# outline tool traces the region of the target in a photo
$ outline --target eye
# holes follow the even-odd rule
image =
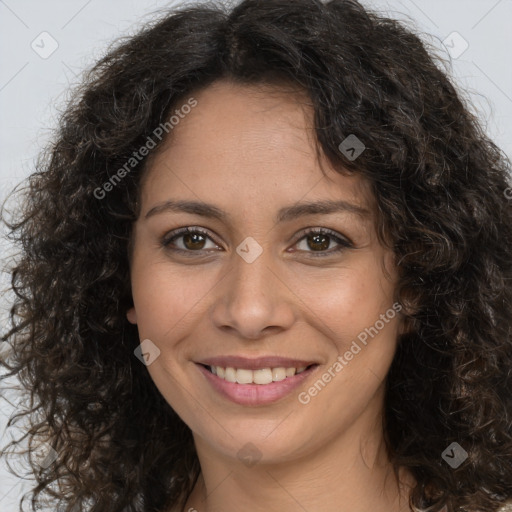
[[[209,233],[201,228],[193,227],[188,227],[184,228],[181,228],[170,233],[162,239],[161,244],[164,247],[175,252],[189,255],[194,252],[200,252],[206,250],[222,250],[213,240]],[[207,242],[209,241],[213,243],[213,247],[207,247]]]
[[[348,248],[352,248],[354,247],[351,241],[336,232],[326,228],[313,228],[301,233],[303,235],[295,245],[298,245],[300,251],[312,253],[312,257],[323,257],[338,253]],[[333,248],[332,247],[333,241],[338,246]],[[302,248],[299,247],[302,243]]]
[[[201,228],[192,226],[178,229],[168,234],[162,239],[161,244],[163,247],[173,252],[189,256],[196,254],[200,254],[204,251],[222,251],[223,249],[215,241],[209,232]],[[336,254],[348,248],[354,248],[352,242],[342,235],[336,232],[326,228],[310,228],[302,231],[298,236],[302,235],[294,245],[299,247],[300,252],[310,253],[314,257],[322,257]],[[208,242],[212,244],[208,248]],[[332,246],[333,242],[335,245],[334,249]]]

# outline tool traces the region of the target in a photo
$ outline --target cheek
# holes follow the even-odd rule
[[[322,324],[328,330],[327,334],[342,346],[349,340],[355,339],[357,335],[374,324],[381,316],[393,306],[394,284],[392,278],[385,275],[380,263],[372,257],[360,259],[356,265],[337,269],[324,275],[305,276],[301,281],[299,295],[310,310],[315,313],[316,320]]]
[[[351,418],[359,416],[374,398],[384,382],[396,350],[400,307],[394,303],[394,278],[385,274],[380,264],[370,258],[358,260],[358,266],[344,268],[323,278],[315,287],[312,282],[304,282],[303,296],[308,298],[308,304],[315,314],[315,326],[331,343],[329,361],[319,379],[324,375],[329,384],[324,388],[315,384],[303,391],[302,399],[311,400],[311,416],[328,418],[326,432],[335,433],[340,424],[339,418]],[[309,435],[316,435],[313,428]]]
[[[195,311],[200,311],[202,301],[218,279],[216,273],[202,271],[197,267],[192,266],[188,268],[170,265],[166,262],[155,262],[144,264],[142,257],[139,264],[134,265],[134,270],[132,276],[132,291],[140,336],[157,339],[161,338],[172,329],[178,329],[183,322],[190,323]]]

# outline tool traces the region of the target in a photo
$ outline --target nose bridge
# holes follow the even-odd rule
[[[291,304],[287,298],[286,287],[277,276],[278,272],[270,249],[264,249],[253,239],[246,239],[237,248],[230,263],[229,275],[223,280],[223,286],[214,309],[214,321],[219,328],[230,328],[238,331],[239,335],[248,338],[256,338],[261,336],[261,332],[269,327],[286,329],[293,321],[293,313]]]
[[[271,251],[267,248],[264,250],[257,242],[249,240],[244,242],[237,247],[236,256],[233,254],[232,274],[233,272],[231,287],[238,297],[239,301],[247,295],[251,296],[256,294],[265,296],[269,299],[272,299],[268,292],[267,288],[271,281],[276,278],[270,269],[273,264],[271,260]]]

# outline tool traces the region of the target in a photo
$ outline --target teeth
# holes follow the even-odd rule
[[[281,367],[277,368],[273,368],[272,371],[272,380],[275,381],[280,381],[285,379],[286,377],[286,369]]]
[[[225,369],[225,375],[224,379],[229,382],[233,382],[232,383],[236,382],[236,370],[233,368],[229,367]]]
[[[269,368],[264,368],[266,369],[261,369],[252,371],[253,377],[253,382],[256,384],[268,384],[272,382],[273,380],[272,370]]]
[[[251,370],[241,369],[237,369],[236,372],[236,379],[237,383],[242,384],[249,384],[253,382],[253,373]]]
[[[287,368],[283,367],[269,368],[265,368],[256,370],[242,369],[237,369],[230,367],[225,368],[218,366],[210,366],[210,371],[219,377],[229,382],[241,384],[268,384],[272,382],[278,382],[302,372],[306,369],[306,366],[295,368],[291,367]]]

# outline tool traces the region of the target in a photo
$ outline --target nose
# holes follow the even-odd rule
[[[233,254],[233,260],[227,275],[222,280],[217,290],[216,300],[212,312],[212,320],[216,327],[223,331],[248,340],[254,340],[289,329],[296,319],[296,312],[293,292],[281,276],[277,264],[272,264],[270,251],[266,250],[255,260],[249,263],[236,253]]]

